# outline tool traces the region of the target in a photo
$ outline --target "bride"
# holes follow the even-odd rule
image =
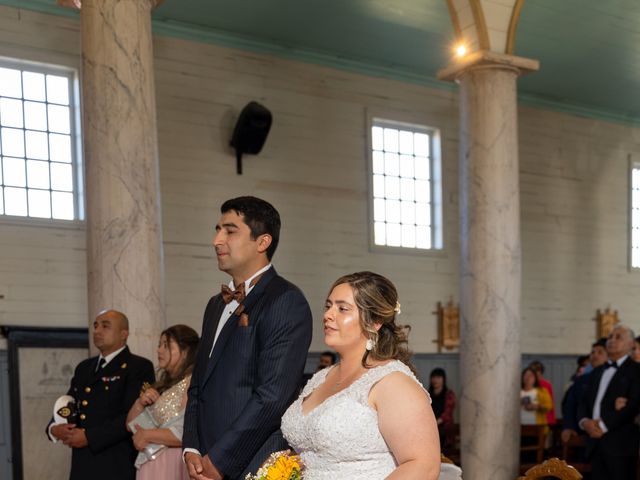
[[[310,379],[299,397],[286,412],[282,420],[282,432],[289,443],[300,456],[305,466],[304,480],[332,480],[345,477],[351,480],[413,479],[436,480],[440,472],[440,451],[438,431],[428,394],[413,374],[409,361],[406,330],[394,322],[399,309],[397,289],[386,277],[370,272],[360,272],[342,277],[335,282],[325,303],[324,324],[325,343],[340,354],[340,362],[333,367],[321,370]]]

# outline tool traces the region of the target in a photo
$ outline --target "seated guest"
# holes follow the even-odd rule
[[[534,371],[529,366],[523,370],[521,378],[520,415],[521,425],[540,425],[544,426],[545,433],[548,431],[546,414],[552,405],[550,397],[546,389],[542,388]],[[535,459],[529,456],[535,452],[521,452],[520,459],[521,464],[530,462]],[[537,439],[526,436],[521,438],[521,445],[530,445],[536,443]]]
[[[547,425],[547,413],[552,405],[551,399],[546,389],[542,388],[538,379],[533,369],[528,367],[523,370],[521,378],[521,425]]]
[[[618,323],[613,329],[607,341],[608,362],[594,370],[589,376],[589,381],[586,392],[581,400],[578,411],[579,425],[588,435],[586,450],[592,469],[593,479],[621,480],[635,479],[640,435],[635,419],[640,407],[640,365],[631,359],[630,355],[634,345],[634,335],[631,329]]]
[[[335,353],[331,351],[325,351],[320,354],[320,357],[316,372],[331,366],[335,364],[337,358]]]
[[[590,375],[593,370],[607,362],[606,341],[604,337],[593,343],[589,359],[589,366],[581,376],[576,379],[566,393],[562,403],[562,417],[563,429],[561,435],[562,443],[567,443],[572,436],[582,433],[578,425],[578,406],[586,391]]]
[[[444,369],[440,368],[434,368],[430,375],[430,384],[428,390],[432,400],[432,406],[438,427],[442,452],[446,453],[454,447],[455,440],[454,421],[453,417],[456,401],[456,397],[454,391],[448,388],[446,381],[446,373]]]
[[[188,473],[183,461],[181,447],[184,415],[187,399],[187,391],[195,361],[199,337],[193,329],[185,325],[175,325],[164,330],[161,334],[157,352],[158,356],[158,366],[162,371],[159,381],[142,392],[133,405],[127,417],[127,425],[134,421],[134,430],[133,441],[135,447],[139,452],[134,465],[138,468],[137,480],[174,480],[188,480]],[[143,428],[135,423],[136,419],[146,407],[158,425],[157,428]],[[167,447],[161,449],[160,445]]]
[[[544,366],[541,362],[536,360],[530,363],[529,367],[535,372],[539,385],[547,391],[551,400],[551,406],[546,415],[546,424],[550,425],[554,425],[556,423],[555,410],[555,406],[553,389],[552,384],[548,380],[543,377],[544,371]]]
[[[129,332],[129,323],[125,314],[114,310],[105,310],[98,314],[94,322],[93,341],[101,355],[82,361],[76,368],[67,394],[75,399],[78,410],[78,419],[76,423],[55,424],[51,421],[48,428],[49,438],[54,442],[60,441],[72,449],[70,480],[133,480],[135,476],[134,460],[136,455],[130,435],[125,426],[125,418],[145,382],[151,383],[155,380],[153,366],[149,360],[132,354],[126,345]]]

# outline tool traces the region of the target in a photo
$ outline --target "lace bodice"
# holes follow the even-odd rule
[[[282,431],[287,441],[300,456],[305,465],[305,480],[334,480],[338,478],[348,478],[352,480],[381,480],[394,470],[397,464],[379,430],[377,413],[368,403],[369,392],[374,385],[387,375],[394,372],[402,372],[421,385],[407,366],[399,361],[392,361],[386,364],[370,369],[347,388],[329,397],[323,402],[305,415],[302,410],[302,401],[324,382],[329,369],[321,370],[311,378],[296,401],[291,405],[282,418]]]

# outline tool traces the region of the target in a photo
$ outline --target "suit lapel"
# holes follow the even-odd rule
[[[226,344],[238,327],[238,315],[232,314],[222,329],[213,349],[211,356],[208,362],[207,369],[204,381],[205,383],[213,371],[224,351]],[[273,266],[265,272],[262,277],[247,296],[243,302],[244,308],[244,313],[249,314],[249,318],[251,318],[250,314],[253,307],[263,294],[267,286],[270,282],[277,274]],[[221,309],[216,320],[216,328],[222,311]]]
[[[616,369],[616,370],[610,381],[602,401],[610,395],[616,396],[617,387],[619,382],[626,376],[626,370],[630,362],[634,361],[629,357]]]
[[[102,372],[104,371],[104,368],[97,368],[100,356],[96,357],[95,358],[91,365],[91,371],[90,373],[92,377],[95,377],[102,376]]]
[[[207,320],[204,325],[204,329],[202,333],[201,348],[202,354],[208,359],[212,348],[215,335],[220,319],[220,317],[226,305],[222,299],[221,295],[218,294],[213,301],[214,302],[211,308],[211,313],[207,314]]]
[[[597,396],[602,376],[605,371],[603,367],[599,367],[590,375],[594,375],[593,386],[594,386],[589,393],[590,393],[589,403],[590,405],[590,409],[589,416],[593,410]]]

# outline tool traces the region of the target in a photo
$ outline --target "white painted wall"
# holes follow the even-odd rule
[[[320,318],[327,287],[341,274],[368,268],[389,276],[399,288],[403,312],[400,320],[412,325],[411,346],[418,352],[435,352],[436,322],[432,313],[437,302],[458,299],[457,94],[268,56],[159,36],[154,40],[168,323],[187,323],[199,330],[203,307],[226,277],[217,270],[210,242],[220,203],[229,197],[251,193],[273,202],[283,218],[282,240],[274,262],[279,272],[304,289],[317,319],[312,350],[322,349]],[[586,351],[595,334],[595,308],[617,307],[623,320],[639,328],[640,307],[635,300],[640,286],[640,274],[627,271],[628,156],[640,156],[640,130],[523,106],[520,111],[521,178],[523,250],[523,352],[572,353]],[[367,205],[366,118],[369,111],[393,119],[417,119],[441,130],[444,186],[444,252],[428,255],[370,253],[368,246]],[[86,326],[85,236],[82,228],[53,228],[0,221],[0,295],[0,324]],[[74,66],[79,64],[79,28],[75,20],[0,6],[0,55]],[[273,110],[274,124],[262,154],[245,157],[243,176],[235,175],[235,158],[228,144],[237,114],[249,100],[257,100]]]

